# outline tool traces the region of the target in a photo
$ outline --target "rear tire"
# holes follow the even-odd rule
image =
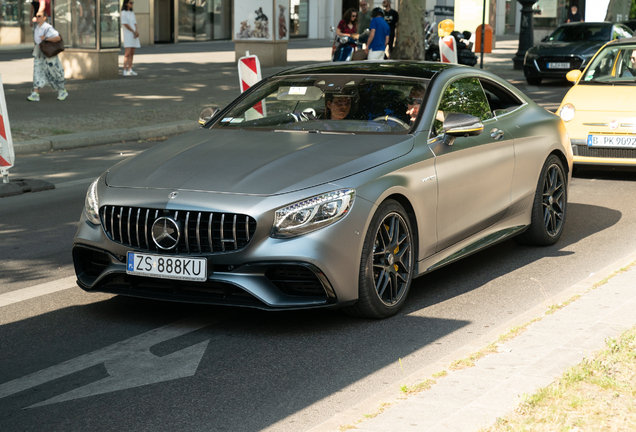
[[[535,194],[531,216],[531,222],[527,230],[515,238],[519,243],[532,245],[547,246],[555,244],[562,234],[566,215],[567,201],[567,178],[561,160],[555,155],[550,155],[542,168]]]
[[[542,81],[542,78],[538,77],[526,77],[526,80],[529,85],[540,85]]]
[[[387,318],[396,314],[402,309],[410,287],[413,275],[415,256],[412,229],[405,210],[399,203],[393,200],[386,200],[375,213],[365,237],[360,263],[359,280],[359,298],[355,304],[344,308],[345,312],[352,316],[378,319]]]

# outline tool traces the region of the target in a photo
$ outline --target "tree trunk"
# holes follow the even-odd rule
[[[424,60],[425,53],[423,32],[425,20],[425,0],[401,0],[400,2],[398,27],[396,31],[396,42],[393,51],[393,59],[410,60]]]
[[[630,9],[632,1],[630,0],[610,0],[608,7],[606,16],[604,21],[613,21],[611,22],[619,21],[623,22],[628,20],[629,16]],[[620,15],[620,17],[617,16]]]

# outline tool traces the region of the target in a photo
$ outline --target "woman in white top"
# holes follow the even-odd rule
[[[124,65],[123,76],[133,76],[138,74],[132,70],[132,66],[135,49],[140,47],[139,36],[136,19],[133,10],[133,0],[124,0],[123,2],[121,14],[121,21],[123,29],[125,54],[124,57]]]
[[[39,93],[41,88],[48,84],[54,89],[58,91],[58,100],[65,100],[68,94],[65,88],[65,83],[64,70],[58,55],[48,58],[41,52],[40,45],[42,41],[58,42],[61,38],[59,34],[50,24],[46,22],[47,16],[46,11],[42,10],[37,12],[33,20],[37,25],[34,34],[34,41],[36,45],[33,52],[34,60],[33,91],[27,99],[34,102],[40,102],[40,97]]]

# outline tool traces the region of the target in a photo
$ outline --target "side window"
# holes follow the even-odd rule
[[[628,38],[633,37],[633,33],[632,30],[624,25],[620,25],[619,27],[623,34],[622,38]]]
[[[491,109],[494,115],[497,116],[513,111],[525,103],[525,102],[521,100],[515,95],[506,89],[495,83],[486,79],[479,80],[480,81]]]
[[[440,135],[443,131],[443,122],[446,115],[452,112],[472,115],[483,121],[493,116],[488,101],[480,83],[477,78],[461,78],[451,83],[445,90],[438,107],[436,119],[434,121],[434,135]]]

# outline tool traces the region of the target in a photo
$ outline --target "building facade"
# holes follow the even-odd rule
[[[135,0],[134,7],[142,45],[165,43],[176,43],[219,40],[231,40],[235,31],[232,27],[234,10],[238,10],[246,4],[241,0]],[[53,0],[53,25],[63,33],[67,46],[82,48],[95,47],[99,42],[102,47],[115,47],[118,42],[120,0]],[[289,0],[289,28],[291,38],[301,38],[323,39],[332,37],[330,26],[336,26],[346,8],[358,6],[360,0]],[[13,45],[32,42],[32,28],[30,19],[32,12],[30,0],[0,0],[0,45]],[[569,7],[575,4],[586,18],[586,1],[598,6],[610,0],[538,0],[535,6],[535,33],[547,33],[565,21]],[[493,28],[496,35],[515,34],[519,33],[521,4],[515,0],[487,0],[487,21]],[[429,20],[438,22],[449,17],[445,15],[435,15],[435,11],[454,11],[456,19],[460,12],[473,15],[481,13],[483,0],[425,0]],[[381,6],[381,0],[369,0],[370,8]],[[399,0],[392,0],[393,8],[399,11]],[[473,31],[475,29],[463,28],[460,23],[456,29]],[[603,20],[604,16],[592,21]]]

